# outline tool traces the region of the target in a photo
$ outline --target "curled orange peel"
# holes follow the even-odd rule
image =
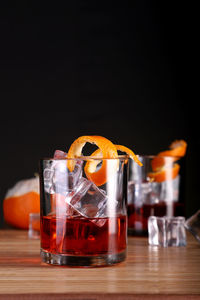
[[[106,177],[105,179],[104,174],[105,170],[102,169],[102,172],[96,173],[98,172],[95,172],[97,165],[102,161],[97,159],[98,160],[93,160],[93,162],[87,161],[87,162],[84,169],[86,175],[88,179],[94,182],[98,185],[102,185],[101,184],[106,182]],[[115,146],[118,152],[119,151],[124,152],[140,166],[142,166],[142,164],[132,150],[122,145],[115,145]],[[94,151],[91,155],[91,157],[98,158],[102,158],[102,154],[101,149],[98,148],[98,149]],[[90,168],[93,171],[91,172],[90,173]],[[92,169],[91,167],[92,165]]]
[[[180,169],[180,165],[176,163],[171,166],[173,167],[168,166],[161,168],[159,171],[153,172],[148,173],[148,177],[152,179],[154,181],[158,182],[162,182],[167,180],[171,180],[175,178],[178,174]]]
[[[178,174],[180,169],[180,167],[177,163],[173,164],[175,162],[185,155],[186,154],[187,144],[184,140],[176,140],[169,146],[169,150],[164,151],[160,152],[152,159],[151,164],[153,172],[149,173],[152,179],[159,182],[166,180],[169,180],[166,178],[170,178],[170,171],[172,175],[171,179],[175,178]],[[176,174],[176,176],[174,175],[172,174]]]
[[[163,151],[158,154],[158,156],[171,156],[179,158],[184,156],[186,152],[187,147],[187,143],[183,140],[176,140],[169,146],[170,150]]]
[[[82,150],[85,145],[87,142],[93,144],[95,144],[100,150],[102,154],[103,158],[117,158],[118,154],[116,148],[113,143],[109,140],[101,136],[82,136],[78,138],[71,144],[67,157],[70,158],[77,158],[81,156],[82,156]],[[97,186],[104,184],[106,181],[106,176],[107,164],[106,160],[103,160],[101,168],[97,171],[95,173],[95,168],[96,164],[93,160],[89,160],[88,162],[87,169],[87,173],[88,179],[91,179]],[[67,161],[68,170],[73,171],[75,165],[75,161],[71,160]]]
[[[133,152],[133,151],[126,147],[121,145],[115,145],[109,140],[104,137],[100,136],[81,136],[72,143],[68,152],[67,158],[77,158],[82,156],[82,150],[87,142],[94,144],[99,148],[91,154],[91,159],[87,160],[84,170],[86,175],[88,179],[92,181],[98,186],[105,184],[107,181],[107,159],[119,158],[117,150],[119,150],[126,153],[133,159],[141,166],[142,164],[137,157]],[[68,160],[67,162],[68,170],[73,171],[76,162],[72,160]],[[112,165],[113,171],[117,170],[119,162],[114,160]],[[101,167],[96,171],[98,164],[102,161]]]
[[[154,171],[158,171],[162,166],[166,165],[166,157],[172,157],[171,160],[172,161],[177,161],[177,160],[185,155],[187,147],[187,143],[183,140],[176,140],[169,146],[170,150],[163,151],[159,153],[158,154],[157,156],[153,158],[151,163],[153,172]]]
[[[143,166],[143,165],[133,151],[127,147],[122,145],[115,145],[117,150],[122,152],[126,152],[124,153],[128,154],[128,156],[136,162],[139,166]]]

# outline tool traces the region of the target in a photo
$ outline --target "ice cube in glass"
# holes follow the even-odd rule
[[[54,160],[50,165],[45,168],[43,173],[44,179],[44,187],[46,192],[50,194],[58,193],[64,195],[69,192],[73,190],[82,176],[82,166],[83,162],[78,160],[77,161],[75,166],[73,172],[70,172],[67,167],[67,163],[65,159],[57,159],[59,160]]]
[[[67,153],[61,150],[56,150],[54,153],[54,154],[53,158],[56,159],[62,159],[67,157]]]
[[[66,202],[79,214],[87,218],[92,218],[92,221],[97,223],[96,224],[101,227],[104,223],[105,221],[104,219],[102,223],[102,220],[98,219],[98,218],[102,218],[106,216],[105,214],[107,199],[107,197],[105,193],[102,189],[100,189],[92,182],[83,177],[82,177],[79,182],[75,189],[70,193],[67,194],[66,198]],[[97,219],[96,220],[93,218],[97,218]]]

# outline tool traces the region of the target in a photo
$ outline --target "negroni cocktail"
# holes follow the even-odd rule
[[[103,255],[114,255],[117,253],[123,253],[126,249],[126,239],[127,221],[125,215],[120,215],[112,218],[87,218],[80,216],[58,218],[54,215],[50,216],[43,216],[41,222],[41,246],[43,250],[55,254],[79,255],[80,256],[90,255],[94,256]],[[99,224],[103,224],[100,227]]]
[[[180,198],[180,183],[183,182],[183,176],[184,176],[182,160],[180,162],[180,158],[185,155],[187,145],[186,142],[181,140],[182,141],[176,141],[171,145],[169,150],[161,152],[156,156],[143,155],[139,157],[143,164],[143,168],[137,168],[139,166],[130,162],[130,170],[128,186],[128,233],[131,235],[147,235],[148,233],[147,223],[150,216],[154,216],[161,217],[165,216],[169,217],[178,216],[184,216],[184,207],[183,194]]]
[[[42,159],[40,165],[41,201],[41,256],[43,261],[47,263],[60,265],[92,267],[110,265],[123,261],[126,257],[127,235],[127,180],[128,158],[132,157],[136,162],[140,164],[138,159],[131,150],[123,146],[113,144],[108,140],[99,136],[83,136],[74,141],[67,153],[60,151],[56,151],[52,159]],[[90,156],[83,156],[81,150],[86,142],[93,143],[98,147]],[[117,154],[119,150],[129,154],[129,156]]]

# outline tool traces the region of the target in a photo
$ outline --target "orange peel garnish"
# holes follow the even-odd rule
[[[106,159],[119,158],[117,150],[121,151],[126,153],[133,159],[142,167],[142,164],[132,150],[124,146],[120,145],[115,145],[109,140],[104,137],[100,136],[81,136],[72,143],[68,152],[67,158],[77,158],[82,156],[82,150],[87,142],[94,144],[99,148],[93,152],[90,159],[87,160],[84,170],[86,175],[88,179],[92,181],[98,186],[105,184],[107,181],[107,163]],[[72,160],[68,160],[67,162],[68,170],[73,171],[76,162]],[[112,164],[113,168],[113,171],[116,171],[118,167],[118,160]],[[102,161],[101,167],[97,171],[97,165]]]
[[[154,181],[158,182],[162,182],[167,180],[171,180],[175,178],[178,174],[180,169],[180,165],[176,163],[172,165],[174,166],[173,167],[167,166],[160,169],[159,171],[153,172],[148,173],[148,177],[152,179]]]
[[[148,175],[151,179],[155,181],[160,182],[167,180],[173,179],[178,175],[180,168],[179,164],[177,163],[173,163],[175,162],[185,155],[187,147],[187,143],[183,140],[176,140],[170,145],[169,150],[168,150],[160,152],[152,159],[151,164],[153,172],[150,172]]]
[[[176,140],[169,146],[170,150],[163,151],[158,153],[158,155],[152,159],[151,166],[152,164],[152,170],[155,171],[159,171],[159,169],[165,165],[166,165],[166,156],[168,156],[172,157],[171,160],[172,161],[174,162],[185,155],[187,147],[187,143],[183,140]]]
[[[187,147],[187,143],[183,140],[176,140],[169,146],[170,150],[163,151],[158,154],[160,156],[168,156],[179,157],[183,157],[185,155]]]
[[[87,161],[87,162],[84,169],[86,175],[88,179],[94,182],[98,185],[102,185],[99,183],[105,183],[106,181],[106,179],[101,177],[104,173],[99,173],[95,172],[97,165],[102,161],[100,160],[94,160],[92,166],[92,171],[94,172],[90,172],[91,167],[90,166],[91,162],[89,161]],[[122,145],[115,145],[116,149],[119,151],[124,152],[140,166],[142,166],[142,164],[132,150]],[[98,149],[94,151],[91,155],[91,157],[98,158],[102,158],[102,154],[101,149],[98,148]],[[103,172],[106,170],[102,170]]]
[[[78,138],[71,144],[67,157],[70,158],[77,158],[81,156],[82,156],[82,150],[85,145],[87,142],[93,144],[97,145],[100,150],[102,154],[103,158],[118,158],[118,154],[115,145],[109,140],[104,137],[100,136],[82,136]],[[96,162],[92,159],[88,161],[87,169],[86,170],[88,179],[92,180],[97,186],[102,185],[106,182],[106,178],[107,164],[106,160],[103,160],[101,168],[97,171],[95,173],[96,167]],[[75,165],[75,161],[71,160],[67,160],[67,165],[70,171],[73,171]]]
[[[124,153],[128,154],[128,156],[136,162],[139,166],[143,166],[143,165],[133,151],[127,147],[122,145],[115,145],[117,150],[122,152],[126,152]]]
[[[140,166],[144,166],[143,165],[133,151],[129,148],[125,146],[121,145],[116,145],[115,143],[115,146],[118,152],[119,151],[124,152],[132,159]],[[91,155],[93,157],[98,158],[102,158],[102,154],[100,149],[98,149],[94,151]],[[99,164],[99,161],[98,162]]]

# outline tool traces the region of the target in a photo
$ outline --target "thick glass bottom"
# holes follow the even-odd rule
[[[49,264],[66,266],[75,267],[100,267],[107,266],[119,263],[125,260],[126,256],[126,251],[121,252],[119,253],[106,255],[86,256],[65,255],[61,254],[55,254],[48,252],[45,251],[41,249],[41,255],[42,261]]]
[[[128,236],[148,236],[148,231],[146,230],[141,230],[143,229],[139,230],[134,228],[128,228]]]

